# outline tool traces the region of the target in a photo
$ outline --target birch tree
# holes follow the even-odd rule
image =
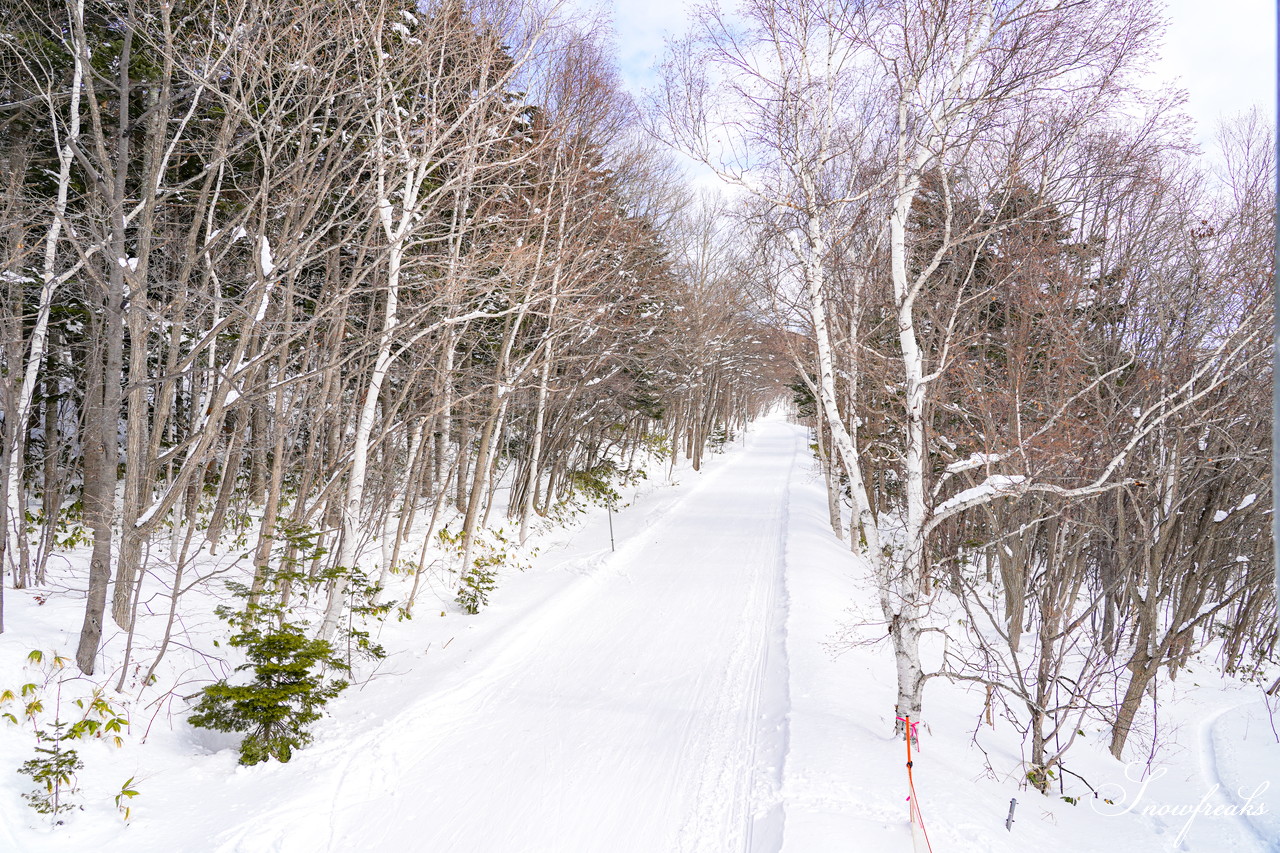
[[[877,580],[898,671],[897,716],[918,716],[925,679],[918,648],[934,592],[927,542],[948,520],[991,502],[1038,492],[1082,498],[1118,487],[1126,458],[1159,423],[1225,378],[1213,366],[1170,393],[1170,403],[1145,409],[1117,452],[1071,484],[1008,463],[1019,459],[1016,441],[975,459],[956,459],[938,469],[929,431],[939,383],[955,366],[958,322],[985,290],[974,288],[974,269],[956,271],[957,251],[989,242],[1016,223],[1054,216],[1044,204],[1026,206],[996,222],[985,216],[989,205],[1007,210],[1011,189],[1028,181],[1049,199],[1094,165],[1085,154],[1096,130],[1115,119],[1114,104],[1142,102],[1132,79],[1150,53],[1159,28],[1144,4],[1116,1],[1065,8],[1053,3],[891,2],[849,6],[799,0],[784,4],[750,4],[742,10],[747,28],[732,28],[714,8],[696,25],[696,34],[669,58],[663,106],[675,141],[757,199],[790,262],[782,267],[804,295],[815,360],[812,388],[853,496],[854,528]],[[844,282],[849,315],[859,317],[868,301],[884,292],[886,344],[879,357],[892,366],[892,403],[886,414],[900,499],[874,513],[857,425],[861,413],[842,411],[840,383],[857,390],[866,355],[856,342],[837,371],[830,311],[834,279]],[[978,468],[990,476],[969,490],[953,491],[956,474]],[[934,200],[934,221],[926,226],[917,214],[925,188]],[[840,254],[846,243],[864,253],[861,259]],[[850,269],[832,276],[836,257]]]
[[[369,80],[374,88],[373,131],[379,144],[371,163],[378,224],[385,244],[386,268],[381,325],[376,352],[356,426],[346,492],[338,564],[340,571],[356,567],[370,439],[383,384],[395,354],[392,347],[401,336],[399,309],[402,268],[406,252],[422,235],[423,220],[435,219],[447,198],[469,198],[468,188],[497,174],[511,174],[512,159],[529,156],[512,139],[521,133],[520,109],[508,96],[515,78],[540,48],[546,24],[530,19],[526,42],[510,56],[498,40],[478,29],[461,7],[448,3],[425,10],[429,20],[420,28],[414,14],[391,5],[375,8],[368,23],[374,39],[369,56]],[[339,577],[327,605],[320,636],[328,638],[335,631],[347,587],[345,577]],[[488,471],[484,450],[492,438],[493,421],[486,430],[476,471]],[[460,211],[473,217],[483,215],[483,208],[464,203]],[[477,490],[473,488],[467,518],[474,520]],[[455,244],[470,227],[465,219],[455,234]],[[460,317],[445,317],[444,324],[454,326],[464,321]],[[393,62],[386,49],[394,40],[397,54]]]

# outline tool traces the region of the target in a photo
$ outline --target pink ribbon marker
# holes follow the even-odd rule
[[[918,727],[919,723],[918,721],[914,722],[908,721],[908,719],[897,715],[896,720],[901,721],[909,725],[911,739],[916,742],[917,749],[919,748]]]

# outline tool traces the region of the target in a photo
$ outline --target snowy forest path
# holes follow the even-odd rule
[[[1271,783],[1249,785],[1244,780],[1266,777],[1248,765],[1258,761],[1256,754],[1272,747],[1267,735],[1268,723],[1275,725],[1264,697],[1224,707],[1204,719],[1199,725],[1201,769],[1211,806],[1224,806],[1230,809],[1227,813],[1236,823],[1244,836],[1258,842],[1260,850],[1280,851],[1280,820],[1265,808],[1263,796]],[[1255,740],[1249,744],[1249,732],[1253,727]]]
[[[361,737],[317,789],[302,794],[306,807],[284,806],[221,835],[221,851],[362,850],[434,850],[514,853],[596,851],[778,851],[782,841],[781,777],[786,747],[787,697],[785,551],[789,495],[804,443],[801,429],[769,418],[756,426],[746,445],[707,473],[662,518],[621,543],[618,551],[563,600],[513,626],[518,632],[459,684],[421,694],[379,728],[377,737]],[[320,827],[317,812],[329,814],[329,827]]]

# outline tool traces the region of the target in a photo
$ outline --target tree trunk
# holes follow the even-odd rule
[[[1142,702],[1142,698],[1157,669],[1148,657],[1135,657],[1128,666],[1130,673],[1130,680],[1117,711],[1117,716],[1112,728],[1112,737],[1108,751],[1118,760],[1122,760],[1123,750]]]
[[[105,395],[104,381],[108,359],[106,334],[99,329],[89,364],[85,404],[83,460],[84,472],[83,498],[84,516],[94,535],[90,563],[86,608],[77,651],[77,664],[84,675],[94,674],[96,656],[101,639],[111,567],[112,524],[115,478],[115,417],[109,417],[103,399]]]

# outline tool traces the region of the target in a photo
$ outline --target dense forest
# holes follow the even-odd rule
[[[1029,742],[1029,780],[1043,789],[1087,715],[1109,720],[1117,759],[1153,686],[1210,646],[1222,671],[1260,678],[1277,660],[1271,538],[1270,419],[1275,167],[1272,129],[1259,114],[1225,122],[1213,157],[1191,146],[1178,94],[1141,83],[1160,36],[1160,20],[1143,0],[991,2],[987,0],[748,0],[735,16],[705,9],[669,51],[656,92],[639,104],[617,82],[611,43],[563,9],[493,0],[352,0],[295,5],[252,0],[17,0],[0,5],[0,411],[3,420],[0,633],[5,629],[3,590],[69,591],[85,599],[74,664],[126,697],[145,690],[200,589],[231,586],[218,609],[251,661],[287,661],[304,672],[353,666],[332,650],[354,642],[376,657],[364,620],[412,612],[423,576],[440,571],[461,609],[476,613],[495,591],[495,568],[579,500],[612,502],[645,461],[701,458],[780,402],[810,426],[833,529],[874,568],[885,636],[895,656],[899,715],[919,718],[931,677],[972,681]],[[194,723],[260,733],[246,761],[288,757],[292,741],[234,716],[235,687],[209,686]],[[716,200],[690,191],[672,148],[716,175],[728,189]],[[132,643],[141,604],[165,626],[160,643]],[[312,681],[295,723],[330,698],[333,681]],[[922,663],[922,637],[947,636],[940,666]],[[100,650],[113,622],[125,639],[108,672]],[[410,578],[408,595],[391,603],[383,593],[392,575]],[[244,555],[209,571],[211,555]]]
[[[91,544],[88,603],[76,662],[92,674],[104,618],[130,626],[143,576],[156,561],[171,565],[175,599],[189,560],[235,536],[255,542],[251,588],[287,599],[293,582],[272,577],[278,558],[293,562],[299,542],[324,555],[306,573],[325,582],[323,636],[331,635],[344,610],[352,573],[371,583],[410,557],[398,547],[418,514],[457,508],[467,549],[488,517],[497,480],[513,478],[507,511],[525,536],[531,517],[546,514],[585,476],[606,480],[640,448],[675,445],[696,456],[712,437],[754,415],[776,375],[763,328],[708,261],[668,165],[636,127],[637,113],[610,78],[598,44],[549,18],[499,16],[504,10],[365,3],[286,9],[267,3],[94,3],[9,5],[5,14],[4,147],[5,567],[12,586],[43,585],[51,552],[69,544]],[[362,546],[372,538],[394,542],[378,569],[359,566]]]

